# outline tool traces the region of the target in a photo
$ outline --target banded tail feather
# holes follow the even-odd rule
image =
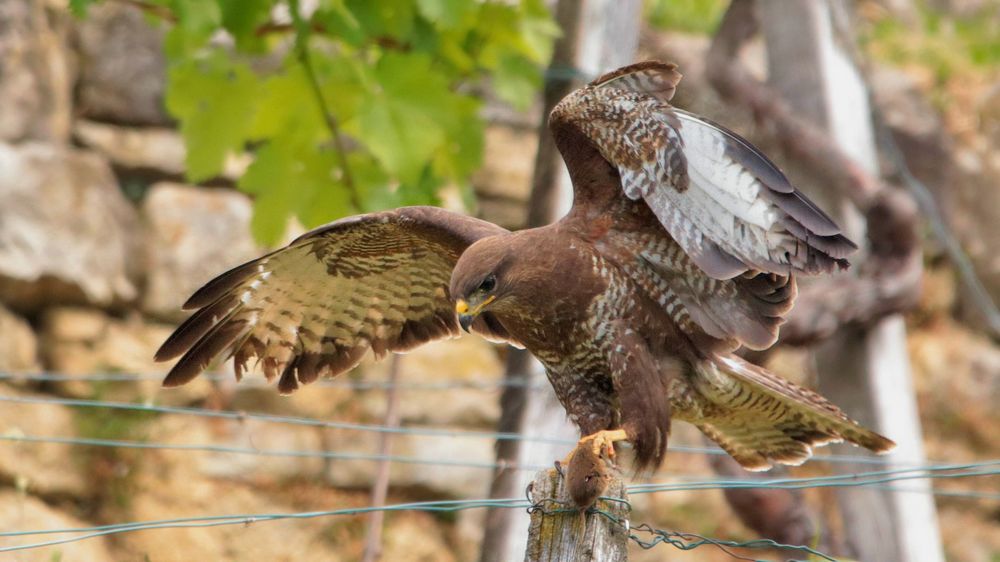
[[[715,356],[696,365],[693,385],[705,402],[700,419],[688,419],[749,471],[768,470],[774,464],[799,465],[812,456],[813,447],[845,441],[878,453],[887,453],[895,447],[894,442],[851,419],[839,408],[817,393],[794,384],[760,367],[733,356]]]

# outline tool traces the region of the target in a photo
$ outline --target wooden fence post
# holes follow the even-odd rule
[[[550,469],[537,472],[529,488],[530,501],[536,506],[531,513],[525,562],[625,562],[628,557],[627,549],[628,533],[627,528],[619,522],[626,521],[630,512],[624,480],[616,476],[611,480],[604,497],[620,499],[621,501],[598,500],[596,507],[602,511],[609,513],[614,519],[595,512],[590,513],[582,520],[579,511],[569,511],[566,507],[569,503],[564,477],[560,471]]]

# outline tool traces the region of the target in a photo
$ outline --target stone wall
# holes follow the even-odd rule
[[[154,363],[153,353],[185,314],[179,306],[196,289],[215,275],[265,252],[249,234],[252,200],[235,189],[184,184],[185,147],[163,103],[165,85],[164,32],[127,3],[104,2],[94,7],[86,20],[76,20],[56,0],[7,0],[0,3],[0,376],[0,435],[108,439],[266,451],[311,451],[347,455],[372,455],[379,434],[270,423],[215,420],[183,415],[145,415],[110,410],[17,402],[51,398],[89,399],[269,412],[343,422],[380,423],[385,409],[385,392],[318,385],[283,398],[252,375],[244,384],[203,378],[179,389],[161,390],[158,379],[171,365]],[[286,512],[366,505],[374,462],[178,450],[134,450],[0,440],[0,525],[5,531],[88,526],[129,521],[227,513]],[[329,518],[248,527],[132,533],[113,539],[98,538],[64,547],[25,551],[18,560],[229,559],[357,559],[364,528],[360,519]],[[480,214],[513,228],[522,224],[536,136],[521,116],[519,124],[490,126],[487,164],[475,180],[482,195]],[[420,513],[393,515],[387,519],[385,559],[449,560],[458,552],[473,553],[478,534],[475,513],[447,523]],[[402,364],[403,383],[462,381],[486,383],[502,378],[502,363],[494,346],[472,337],[429,346],[406,356]],[[491,429],[499,413],[497,389],[402,390],[401,423],[460,429]],[[485,496],[492,472],[478,466],[393,465],[390,501]],[[491,440],[400,436],[392,444],[393,455],[483,464],[494,460]],[[154,375],[133,381],[93,382],[84,377],[97,372]],[[350,377],[383,381],[386,366],[367,363]],[[231,182],[246,169],[247,157],[231,157],[221,183]],[[16,375],[48,371],[68,378],[43,382]],[[0,540],[0,547],[51,537],[33,536]]]

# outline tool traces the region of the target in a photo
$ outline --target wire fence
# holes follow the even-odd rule
[[[462,430],[453,428],[410,426],[390,427],[382,425],[318,420],[313,418],[202,408],[167,406],[98,400],[0,395],[0,402],[118,410],[224,419],[240,423],[251,421],[331,429],[416,436],[479,439],[498,441],[508,440],[556,444],[570,446],[575,444],[574,440],[553,438],[501,432]],[[283,450],[203,444],[183,444],[60,436],[37,436],[9,432],[0,436],[0,441],[43,442],[71,445],[99,446],[144,449],[181,450],[279,457],[321,458],[334,460],[383,461],[411,464],[424,464],[473,468],[536,471],[546,467],[538,465],[521,465],[510,463],[433,459],[399,455],[384,455],[336,452],[321,450]],[[885,465],[892,461],[874,456],[819,454],[813,456],[813,460],[834,463]],[[673,444],[670,450],[675,453],[692,454],[726,455],[721,448],[691,445]]]
[[[894,468],[828,476],[769,479],[739,479],[709,478],[704,475],[669,475],[670,481],[633,484],[627,490],[633,495],[667,492],[756,488],[791,489],[867,486],[898,493],[930,493],[945,497],[1000,501],[1000,493],[973,489],[909,488],[897,484],[915,480],[959,480],[1000,476],[1000,459],[960,464],[935,462],[909,466],[887,459],[857,455],[815,455],[813,460],[871,464],[874,469],[891,463]],[[0,553],[47,547],[138,530],[246,525],[279,520],[360,515],[377,511],[407,511],[452,512],[482,508],[540,509],[524,499],[468,499],[416,502],[323,511],[222,515],[134,522],[87,527],[0,532],[0,538],[70,535],[24,544],[0,546]],[[349,431],[467,439],[514,440],[573,445],[575,441],[497,432],[422,426],[389,427],[381,425],[318,420],[311,418],[229,410],[72,398],[0,395],[0,402],[33,406],[45,405],[84,409],[105,409],[228,420],[234,423],[278,424]],[[545,466],[507,464],[469,459],[426,458],[403,455],[385,455],[319,450],[269,449],[212,444],[171,443],[141,440],[107,439],[73,436],[28,435],[23,429],[7,429],[0,441],[25,444],[53,443],[74,446],[148,449],[267,456],[333,459],[351,461],[371,461],[485,469],[542,470]],[[695,534],[664,530],[645,524],[630,526],[627,521],[617,521],[629,528],[629,538],[642,549],[664,544],[685,550],[711,545],[722,549],[736,558],[754,560],[737,555],[731,548],[772,548],[796,550],[823,559],[834,559],[806,546],[784,545],[766,540],[740,542],[715,539]],[[110,373],[80,376],[56,373],[0,374],[0,380],[119,382],[130,382],[159,379],[161,375],[142,375]],[[399,383],[395,387],[416,390],[470,388],[493,390],[512,384],[534,386],[528,380],[490,381],[439,381],[427,384]],[[381,381],[330,381],[320,386],[338,386],[354,389],[385,389],[391,386]],[[672,453],[725,455],[720,448],[671,444]],[[224,375],[210,375],[217,379]]]
[[[270,521],[358,515],[379,511],[389,512],[397,511],[454,512],[471,509],[494,508],[540,510],[555,513],[560,510],[573,511],[571,506],[548,500],[543,504],[534,504],[522,498],[503,499],[474,499],[429,501],[320,511],[218,515],[133,522],[85,527],[0,532],[0,538],[69,534],[74,536],[0,547],[0,553],[48,547],[109,535],[152,529],[209,527],[252,524]],[[700,482],[632,485],[627,488],[630,495],[670,491],[739,488],[769,488],[792,489],[844,486],[863,486],[926,478],[959,478],[1000,475],[1000,459],[974,463],[869,472],[834,476],[765,480],[715,480]],[[827,560],[835,559],[808,546],[780,544],[772,540],[729,541],[711,538],[696,534],[665,530],[646,524],[633,525],[601,509],[594,509],[597,513],[622,525],[629,531],[629,539],[646,550],[660,544],[667,544],[685,551],[707,545],[719,547],[735,558],[750,560],[727,549],[732,548],[797,550]],[[623,502],[620,498],[602,497],[604,501]],[[648,534],[649,538],[641,538],[638,533]]]
[[[222,515],[155,520],[98,526],[26,531],[0,532],[0,538],[8,538],[43,535],[75,535],[67,537],[9,546],[0,547],[0,552],[11,552],[56,546],[99,537],[143,530],[214,527],[240,525],[247,526],[270,521],[311,519],[315,518],[360,515],[378,511],[385,512],[403,511],[450,512],[488,508],[540,510],[552,513],[577,511],[568,505],[550,501],[546,505],[534,504],[524,499],[502,499],[450,500],[403,503],[376,507],[371,506],[333,510],[286,513],[270,513]],[[736,559],[753,560],[732,552],[729,548],[798,550],[834,562],[834,558],[807,546],[782,544],[768,539],[756,539],[748,541],[734,541],[715,539],[692,533],[683,533],[660,529],[645,523],[633,526],[627,519],[621,519],[603,509],[591,508],[594,512],[625,528],[630,540],[646,550],[662,543],[683,550],[689,550],[707,545],[719,547]],[[625,500],[604,497],[600,500],[629,503]],[[650,539],[643,539],[638,533],[650,534]]]
[[[64,406],[82,408],[103,408],[128,411],[225,419],[241,423],[252,421],[314,427],[328,429],[418,436],[481,439],[496,441],[510,440],[565,445],[575,445],[575,440],[502,432],[467,430],[441,427],[409,426],[389,427],[384,425],[329,421],[312,418],[243,411],[189,407],[167,406],[144,403],[50,397],[32,397],[0,395],[0,402]],[[825,462],[882,465],[890,464],[898,465],[907,463],[881,457],[860,455],[815,454],[810,460]],[[689,454],[726,455],[725,451],[718,447],[678,444],[671,444],[671,452]],[[205,448],[217,452],[230,452],[244,454],[271,454],[259,449],[218,450]],[[299,452],[293,455],[286,455],[278,451],[274,456],[310,456],[310,452]],[[379,457],[363,456],[354,460],[384,460]],[[112,446],[130,447],[127,441],[116,441]],[[538,470],[536,466],[520,467],[526,470]],[[198,451],[200,446],[193,445],[187,448]],[[163,444],[161,448],[178,447],[174,445]],[[495,465],[483,465],[482,468],[495,468]],[[317,452],[315,456],[328,456],[322,452]],[[0,381],[5,376],[0,373]]]

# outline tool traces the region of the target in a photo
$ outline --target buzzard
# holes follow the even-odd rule
[[[189,382],[227,349],[240,379],[250,358],[256,358],[268,380],[278,379],[278,389],[286,394],[323,376],[333,377],[356,366],[369,349],[376,358],[468,331],[528,349],[542,364],[562,405],[583,436],[577,448],[613,455],[613,442],[631,442],[638,469],[656,466],[664,459],[672,417],[692,423],[749,470],[765,470],[774,463],[799,464],[809,457],[813,446],[845,440],[880,453],[893,448],[893,442],[857,424],[827,400],[732,354],[741,346],[758,350],[772,345],[796,295],[796,276],[847,268],[846,256],[856,249],[828,216],[795,188],[772,162],[738,134],[668,104],[681,77],[675,65],[649,61],[615,70],[567,96],[553,109],[548,123],[574,183],[574,204],[565,218],[545,227],[512,232],[487,222],[432,207],[411,207],[344,218],[307,233],[285,247],[224,273],[197,291],[184,306],[197,311],[170,336],[155,355],[160,361],[182,356],[163,381],[168,388]]]

